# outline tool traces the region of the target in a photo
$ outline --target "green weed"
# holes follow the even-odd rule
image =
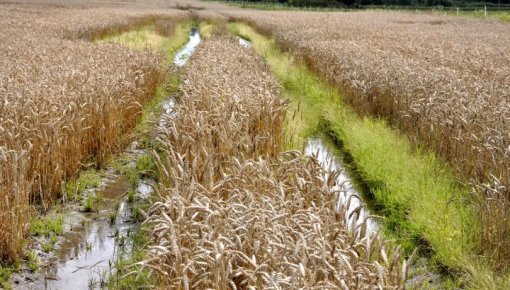
[[[93,246],[92,242],[88,241],[87,240],[85,247],[86,251],[89,252],[92,250]]]
[[[93,210],[93,198],[92,196],[88,196],[85,200],[83,207],[84,207],[84,212],[92,212]]]
[[[135,198],[136,191],[134,189],[130,189],[128,192],[127,197],[127,201],[128,203],[132,203],[134,202]]]
[[[40,259],[37,253],[33,251],[27,254],[28,268],[30,271],[35,272],[39,268],[40,260]]]
[[[101,179],[100,173],[94,169],[90,169],[92,170],[87,170],[82,172],[77,179],[66,182],[66,195],[69,200],[77,200],[78,198],[85,189],[90,188],[96,187],[100,185]]]
[[[117,213],[115,212],[111,212],[109,215],[109,218],[110,224],[113,224],[111,225],[115,224],[117,216]]]
[[[146,212],[148,208],[148,204],[134,204],[131,209],[132,211],[132,216],[133,220],[140,222],[144,220],[144,216],[143,212]]]
[[[48,253],[54,250],[55,246],[55,245],[58,241],[58,237],[56,234],[52,233],[51,233],[48,241],[42,244],[42,250],[47,253]]]
[[[116,156],[112,156],[109,160],[107,164],[107,166],[112,167],[117,172],[121,174],[123,174],[126,170],[127,166],[130,160],[123,156],[122,157]]]
[[[136,232],[130,235],[132,243],[131,251],[127,257],[119,256],[114,263],[115,272],[109,276],[108,287],[115,289],[138,289],[149,288],[156,283],[155,282],[151,275],[150,271],[141,268],[136,263],[145,259],[146,255],[145,249],[148,243],[148,238],[143,228],[136,231]],[[132,274],[125,275],[129,273]]]
[[[156,168],[156,166],[154,160],[155,159],[151,156],[153,155],[146,154],[139,157],[136,162],[136,168],[139,173],[149,174],[151,171],[153,176]]]
[[[31,235],[40,236],[45,236],[49,237],[52,234],[57,235],[61,235],[63,231],[64,220],[62,215],[56,217],[52,216],[53,217],[39,218],[33,218],[30,224],[30,231]]]
[[[94,194],[96,195],[90,195],[85,198],[82,204],[84,212],[94,212],[98,211],[100,206],[101,206],[103,199],[102,195],[99,193]]]
[[[0,265],[0,287],[2,287],[5,289],[11,289],[9,282],[8,282],[13,272],[12,268],[8,267],[3,267],[5,266]]]
[[[42,250],[47,253],[51,252],[54,248],[54,246],[51,242],[47,242],[42,245]]]

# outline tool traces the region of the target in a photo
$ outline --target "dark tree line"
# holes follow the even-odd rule
[[[384,6],[382,5],[391,6],[406,6],[423,7],[432,6],[455,7],[481,7],[486,6],[490,8],[493,7],[503,7],[510,8],[510,0],[247,0],[250,2],[271,2],[286,3],[290,5],[297,6],[332,7],[359,7],[373,5]]]

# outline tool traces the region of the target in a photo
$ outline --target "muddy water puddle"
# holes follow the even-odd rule
[[[99,221],[88,219],[83,221],[81,226],[74,227],[71,232],[66,233],[64,236],[65,241],[58,251],[58,256],[52,259],[49,266],[45,267],[44,272],[45,280],[44,289],[69,289],[100,288],[105,286],[112,271],[115,260],[121,256],[129,245],[130,241],[128,237],[129,232],[135,227],[134,223],[128,223],[116,224],[113,228],[110,224],[108,220],[103,219]]]
[[[130,241],[128,237],[129,233],[137,225],[131,221],[131,213],[122,198],[131,186],[126,176],[122,175],[115,180],[106,185],[105,189],[100,192],[104,199],[98,213],[86,213],[76,218],[78,222],[68,226],[63,236],[64,240],[56,254],[50,261],[48,266],[44,268],[45,278],[45,289],[82,289],[86,287],[93,288],[105,286],[109,275],[112,271],[115,260],[121,256]]]
[[[133,221],[131,210],[126,200],[126,193],[133,187],[125,175],[117,175],[116,178],[109,177],[97,191],[97,195],[102,197],[97,203],[94,212],[85,212],[74,209],[66,213],[64,232],[56,246],[56,250],[49,254],[39,253],[41,261],[40,269],[32,274],[27,268],[13,279],[14,289],[99,289],[105,287],[109,277],[115,270],[114,266],[117,259],[124,257],[129,252],[131,245],[130,234],[137,230],[138,223]],[[140,181],[137,186],[136,195],[140,197],[152,195],[153,190],[148,181]]]
[[[129,190],[131,186],[131,184],[127,176],[121,174],[118,178],[107,184],[106,183],[105,189],[101,191],[101,196],[107,199],[117,199],[125,195]]]

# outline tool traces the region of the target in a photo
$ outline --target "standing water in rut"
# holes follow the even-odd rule
[[[196,27],[192,27],[189,37],[188,43],[175,55],[174,60],[174,64],[178,67],[182,67],[186,64],[193,53],[195,49],[201,42],[201,38],[197,28]],[[173,116],[175,112],[173,110],[175,103],[175,98],[170,98],[163,103],[163,112],[168,115]],[[157,124],[161,127],[165,126],[165,121],[162,117]]]
[[[115,263],[118,259],[126,257],[130,252],[132,244],[131,235],[138,228],[138,223],[132,213],[132,209],[128,204],[127,193],[133,189],[133,184],[125,175],[112,168],[108,168],[102,177],[99,185],[85,189],[82,199],[92,201],[89,206],[82,207],[74,203],[68,204],[62,208],[65,216],[64,232],[61,239],[56,245],[56,249],[47,253],[43,251],[37,251],[40,261],[38,266],[39,270],[33,273],[29,271],[22,271],[17,275],[13,276],[13,284],[15,289],[91,289],[102,288],[106,286],[110,275],[115,272]],[[146,153],[142,150],[136,148],[136,142],[123,154],[134,160]],[[147,193],[145,188],[141,189],[147,181],[140,180],[134,192],[140,200],[148,197],[152,193]],[[136,167],[135,162],[130,162],[128,167]]]
[[[183,49],[177,53],[174,59],[174,64],[179,67],[180,67],[184,66],[193,53],[195,49],[199,44],[201,42],[201,38],[197,28],[193,27],[190,34],[189,39],[189,41]]]
[[[129,234],[137,225],[131,221],[132,217],[125,201],[119,201],[115,220],[110,222],[107,217],[91,213],[82,217],[76,216],[82,221],[77,224],[71,226],[63,236],[64,240],[57,252],[57,256],[53,257],[47,267],[43,268],[45,272],[45,289],[83,289],[83,287],[104,287],[116,258],[121,256],[130,243]],[[109,184],[103,192],[110,190],[124,193],[130,189],[130,182],[122,182],[122,178]],[[111,196],[112,200],[105,201],[104,207],[114,207],[115,199],[120,196]]]
[[[360,192],[356,189],[344,167],[332,151],[322,139],[308,139],[305,149],[305,154],[307,155],[316,157],[325,171],[324,179],[328,179],[329,173],[334,170],[340,172],[336,181],[336,185],[334,189],[339,191],[341,195],[338,202],[342,204],[347,204],[346,219],[351,226],[354,218],[351,214],[352,214],[359,209],[359,219],[356,220],[358,224],[367,219],[367,231],[370,233],[374,233],[379,229],[379,225],[371,218],[367,208],[362,201]]]
[[[239,37],[239,44],[244,47],[249,48],[251,48],[252,45],[250,41],[243,38]]]

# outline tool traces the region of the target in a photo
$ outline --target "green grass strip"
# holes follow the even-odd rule
[[[384,232],[387,237],[396,239],[408,253],[418,245],[422,254],[428,256],[433,264],[457,277],[455,285],[467,280],[469,287],[480,289],[496,289],[508,286],[508,279],[497,278],[489,269],[485,261],[477,255],[477,240],[479,233],[477,213],[469,188],[458,183],[456,178],[450,169],[432,153],[426,150],[415,149],[404,135],[393,129],[383,120],[359,116],[342,99],[339,90],[316,77],[302,62],[295,60],[291,54],[282,52],[277,48],[274,40],[258,33],[246,24],[240,23],[229,23],[231,32],[251,41],[254,49],[264,58],[283,87],[284,94],[291,102],[288,119],[290,120],[287,130],[289,148],[301,149],[307,137],[322,132],[327,133],[342,146],[342,150],[351,156],[359,177],[369,189],[372,201],[377,209],[377,213],[384,216]],[[451,286],[451,280],[444,287]]]

